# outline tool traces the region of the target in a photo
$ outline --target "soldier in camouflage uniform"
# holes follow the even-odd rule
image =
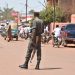
[[[21,68],[29,69],[28,68],[28,63],[31,57],[31,52],[32,54],[33,49],[36,50],[37,56],[37,63],[35,69],[39,69],[40,62],[41,60],[41,35],[43,32],[44,31],[43,22],[40,18],[39,20],[39,13],[38,12],[34,12],[34,20],[32,22],[31,34],[31,38],[29,43],[27,52],[26,59],[24,64],[19,66]]]

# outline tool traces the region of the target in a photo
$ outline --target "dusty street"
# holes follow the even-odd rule
[[[29,68],[28,70],[22,69],[18,67],[19,65],[24,63],[24,61],[26,53],[28,42],[28,40],[20,39],[18,40],[20,41],[13,41],[9,42],[5,41],[0,35],[0,75],[75,75],[75,47],[67,47],[65,48],[61,46],[60,48],[53,48],[51,44],[50,43],[48,44],[42,45],[42,58],[41,62],[40,67],[41,70],[36,70],[34,69],[36,64],[36,54],[31,64],[29,61]]]

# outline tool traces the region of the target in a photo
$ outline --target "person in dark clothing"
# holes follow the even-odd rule
[[[29,42],[28,47],[26,58],[26,59],[23,65],[19,65],[20,68],[23,68],[28,69],[28,63],[31,57],[31,56],[33,49],[37,51],[35,51],[37,54],[37,63],[35,69],[37,69],[38,71],[41,59],[41,35],[43,32],[44,31],[43,22],[40,18],[39,20],[39,13],[38,12],[34,12],[34,18],[32,22],[31,33],[31,37]]]
[[[11,25],[8,26],[7,34],[8,42],[12,40],[12,36],[11,29]]]

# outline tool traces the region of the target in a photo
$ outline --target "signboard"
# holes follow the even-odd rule
[[[18,16],[18,12],[14,11],[10,14],[14,17],[17,17]]]

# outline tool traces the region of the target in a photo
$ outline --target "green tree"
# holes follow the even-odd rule
[[[50,23],[54,21],[54,7],[50,6],[47,7],[40,12],[40,16],[45,22]],[[61,22],[65,20],[64,18],[63,20],[64,14],[60,9],[60,8],[56,6],[55,9],[55,21],[57,22]]]
[[[4,18],[5,19],[10,20],[8,19],[13,19],[13,18],[11,14],[13,10],[13,8],[4,8],[3,14]]]
[[[1,14],[3,17],[3,19],[10,20],[14,19],[14,18],[11,14],[13,10],[13,8],[3,8],[5,9],[1,10]]]
[[[33,8],[32,10],[29,11],[29,14],[33,14],[34,12]]]

